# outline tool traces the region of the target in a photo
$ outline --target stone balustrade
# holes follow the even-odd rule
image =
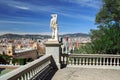
[[[49,74],[51,73],[48,73],[52,71],[50,70],[57,69],[56,63],[55,62],[52,56],[53,55],[45,55],[36,60],[27,64],[16,69],[0,77],[0,80],[45,80],[46,76]],[[93,66],[111,66],[116,67],[114,66],[120,67],[120,55],[115,55],[99,54],[61,54],[60,57],[60,62],[62,66],[64,65],[68,66],[70,65],[75,66],[79,65],[78,66],[82,65],[80,66],[90,66],[88,65]]]
[[[61,54],[60,58],[61,64],[62,64],[65,65],[63,64],[67,65],[68,63],[68,61],[69,55],[64,53],[65,54]]]
[[[6,64],[0,64],[0,68],[4,68],[11,69],[15,69],[23,65],[18,65]]]
[[[67,65],[89,65],[98,66],[96,65],[101,66],[120,66],[120,55],[115,55],[101,54],[62,54],[61,58],[61,62],[62,64],[66,64],[67,62]]]
[[[54,61],[52,57],[52,55],[45,55],[36,60],[32,62],[18,68],[0,77],[0,80],[35,80],[39,75],[39,80],[41,78],[42,79],[47,75],[49,70],[56,68],[55,62]]]

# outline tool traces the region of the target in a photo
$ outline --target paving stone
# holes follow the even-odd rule
[[[88,68],[80,68],[76,67],[78,68],[66,68],[58,70],[52,79],[53,80],[120,80],[120,69],[102,69]]]

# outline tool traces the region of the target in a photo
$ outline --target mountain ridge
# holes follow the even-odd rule
[[[13,39],[26,38],[39,39],[46,39],[52,37],[50,35],[46,35],[38,34],[21,34],[23,35],[19,34],[15,34],[10,33],[6,34],[0,35],[0,38],[8,38]],[[76,33],[70,34],[71,33],[67,34],[59,35],[59,37],[67,37],[65,36],[70,37],[89,37],[89,34],[83,33]]]

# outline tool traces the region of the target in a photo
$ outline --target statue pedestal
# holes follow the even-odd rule
[[[52,54],[53,57],[55,61],[58,68],[59,70],[60,68],[60,49],[61,43],[60,43],[57,41],[51,40],[49,40],[45,43],[46,47],[46,54]]]

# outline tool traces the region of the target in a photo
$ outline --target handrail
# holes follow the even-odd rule
[[[86,65],[101,66],[120,66],[120,55],[105,54],[61,54],[61,63],[65,65],[70,65],[74,66],[79,65]]]
[[[68,64],[73,65],[93,65],[96,66],[94,65],[107,66],[120,66],[120,55],[116,55],[104,54],[72,54],[68,55],[69,60],[68,58]]]
[[[72,56],[77,57],[104,57],[102,58],[107,57],[113,57],[120,58],[120,55],[107,54],[69,54],[69,57],[74,57]]]
[[[54,67],[55,67],[55,64],[53,60],[52,55],[45,55],[36,60],[27,64],[16,69],[0,77],[0,80],[30,80],[34,78],[38,73],[41,74],[39,73],[43,74],[41,73],[45,70],[46,66],[48,69],[49,66]]]

